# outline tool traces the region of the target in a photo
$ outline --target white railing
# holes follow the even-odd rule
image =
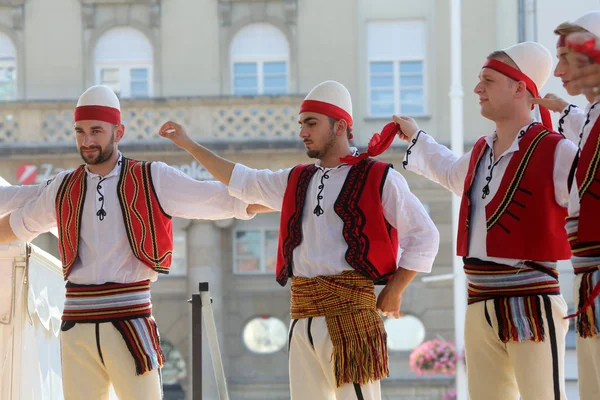
[[[165,99],[148,99],[126,100],[121,101],[122,119],[127,131],[123,142],[162,140],[157,134],[160,126],[168,120],[173,120],[184,125],[195,139],[230,142],[242,142],[256,140],[297,140],[297,113],[302,98],[297,96],[265,97],[249,97]],[[9,102],[0,104],[0,143],[49,145],[54,144],[72,143],[74,139],[73,122],[73,112],[76,101],[36,101],[34,102]]]

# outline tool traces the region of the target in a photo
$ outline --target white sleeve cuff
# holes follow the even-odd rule
[[[403,253],[400,258],[398,266],[408,270],[416,271],[417,272],[430,273],[435,259],[435,255],[433,257],[425,255],[413,253]]]
[[[254,218],[256,214],[250,214],[247,212],[248,204],[236,198],[235,200],[234,198],[234,218],[244,220],[248,220]]]

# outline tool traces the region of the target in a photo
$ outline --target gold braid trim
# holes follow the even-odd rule
[[[344,271],[341,275],[329,276],[321,276],[314,278],[293,277],[291,288],[291,319],[325,316],[329,334],[333,344],[334,369],[337,387],[349,383],[366,384],[371,381],[377,381],[389,375],[389,368],[387,346],[387,337],[382,318],[376,313],[376,301],[373,281],[355,271]]]

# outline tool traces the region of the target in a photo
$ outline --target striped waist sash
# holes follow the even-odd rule
[[[376,300],[374,292],[374,284],[372,280],[354,271],[346,271],[339,275],[310,278],[293,277],[291,289],[291,319],[324,316],[333,345],[333,358],[337,388],[346,383],[366,384],[371,381],[377,381],[389,375],[389,369],[386,334],[383,321],[376,311]]]
[[[579,299],[576,312],[566,318],[572,318],[576,317],[576,331],[582,338],[597,337],[600,333],[600,243],[594,242],[588,242],[580,243],[578,237],[578,216],[566,218],[566,228],[570,245],[572,250],[572,256],[571,261],[576,275],[581,275],[581,281],[578,289]]]
[[[528,261],[520,268],[474,259],[464,258],[465,264],[464,268],[468,281],[468,305],[489,300],[493,302],[498,325],[498,337],[503,343],[527,341],[542,342],[545,338],[545,329],[542,315],[543,305],[540,296],[559,295],[558,271],[554,268]]]
[[[112,323],[121,334],[136,364],[136,373],[140,375],[163,366],[164,362],[164,355],[160,346],[160,341],[157,327],[152,314],[152,308],[150,292],[150,280],[124,284],[120,283],[109,283],[98,285],[80,285],[69,282],[66,285],[66,298],[62,320],[80,323]]]
[[[559,273],[556,269],[543,266],[537,263],[528,261],[520,268],[466,258],[464,268],[468,282],[468,305],[481,301],[503,297],[519,297],[545,294],[550,295],[561,294],[558,280]]]
[[[150,292],[150,281],[147,280],[130,284],[108,283],[100,285],[79,285],[68,282],[66,286],[66,297],[62,319],[66,321],[89,322],[107,322],[145,317],[150,317],[152,313],[152,308]]]
[[[572,252],[573,258],[582,257],[598,257],[600,254],[600,242],[580,242],[578,236],[578,220],[579,216],[574,216],[566,218],[566,228],[568,239]]]

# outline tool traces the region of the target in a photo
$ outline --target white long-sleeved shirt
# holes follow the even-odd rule
[[[113,170],[107,175],[103,177],[86,170],[87,189],[85,197],[80,233],[79,256],[68,279],[76,284],[100,284],[108,282],[131,283],[148,279],[156,281],[158,274],[135,257],[130,248],[120,205],[117,195],[117,187],[121,170],[121,155],[119,161]],[[152,179],[158,199],[165,213],[174,217],[211,220],[231,218],[248,219],[253,217],[246,212],[247,205],[229,195],[226,186],[218,182],[194,180],[176,169],[161,162],[153,162],[151,168]],[[60,173],[49,185],[45,187],[39,197],[26,203],[24,207],[12,213],[10,217],[10,224],[13,231],[20,240],[28,241],[56,226],[55,200],[60,185],[69,170]]]
[[[514,266],[521,264],[525,260],[491,257],[487,257],[486,240],[487,235],[485,206],[490,203],[497,192],[511,158],[519,149],[519,140],[530,125],[522,127],[519,134],[509,149],[504,152],[495,162],[493,152],[493,144],[497,136],[496,133],[485,137],[487,147],[476,173],[471,192],[471,224],[468,256],[479,259]],[[465,180],[468,170],[471,152],[465,154],[459,158],[446,147],[438,143],[423,131],[419,131],[415,136],[416,140],[405,156],[406,168],[439,184],[459,196],[463,194]],[[577,147],[571,142],[567,140],[560,140],[554,155],[554,163],[553,178],[555,190],[555,200],[561,207],[567,207],[569,196],[567,181],[572,162],[577,152]],[[483,190],[487,183],[486,178],[492,176],[489,185],[489,194],[483,199]]]
[[[318,169],[310,181],[307,191],[302,219],[303,241],[293,252],[293,272],[295,276],[311,278],[316,276],[337,275],[344,271],[353,269],[345,259],[345,253],[348,247],[343,237],[343,222],[334,211],[334,204],[338,197],[351,167],[345,163],[335,168],[322,168],[318,160],[316,164]],[[439,247],[439,233],[423,206],[410,190],[404,176],[390,168],[383,187],[382,204],[385,218],[398,232],[400,254],[398,264],[401,268],[422,272],[430,272]],[[229,185],[230,194],[245,202],[262,204],[280,211],[287,186],[290,169],[276,171],[251,169],[236,163]],[[317,215],[314,211],[319,206],[324,213]]]
[[[570,140],[582,149],[587,142],[592,129],[597,120],[600,115],[600,103],[596,102],[588,105],[584,111],[573,105],[566,107],[560,119],[564,121],[562,127],[564,131],[564,135]],[[576,176],[574,176],[568,205],[568,212],[570,217],[575,217],[579,216],[580,208],[580,201],[578,188],[579,186]]]
[[[39,196],[44,188],[48,183],[44,182],[38,185],[26,185],[0,186],[0,216],[6,215],[22,207],[30,200]]]

